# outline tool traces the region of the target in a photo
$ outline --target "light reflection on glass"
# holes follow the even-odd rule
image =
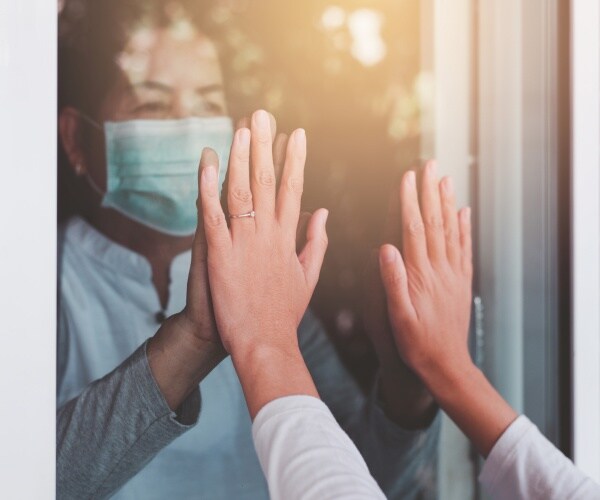
[[[383,21],[382,15],[378,12],[370,9],[359,9],[350,14],[348,21],[348,26],[354,42],[351,51],[352,55],[365,66],[372,66],[382,61],[385,57],[387,51],[386,46],[381,36],[381,28]]]
[[[346,21],[346,13],[344,9],[338,6],[331,6],[326,8],[322,15],[321,20],[321,24],[325,29],[330,30],[334,30],[339,29],[343,27]]]

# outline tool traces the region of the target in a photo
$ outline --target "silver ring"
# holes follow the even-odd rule
[[[231,215],[230,213],[229,218],[232,219],[251,218],[255,218],[255,212],[253,209],[252,211],[245,213],[237,215]]]

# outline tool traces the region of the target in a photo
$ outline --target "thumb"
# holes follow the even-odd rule
[[[410,298],[408,286],[408,278],[405,266],[401,255],[398,249],[392,245],[386,244],[381,247],[379,254],[380,271],[383,284],[385,289],[388,307],[388,311],[392,324],[397,325],[405,320],[417,316]]]
[[[320,272],[328,244],[328,239],[326,231],[326,224],[329,213],[326,209],[318,209],[312,216],[308,224],[306,235],[307,241],[298,258],[301,264],[304,269],[306,280],[313,291],[319,279]]]

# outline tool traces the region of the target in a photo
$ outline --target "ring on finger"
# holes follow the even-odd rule
[[[255,212],[253,209],[252,211],[240,214],[229,214],[229,218],[232,219],[252,218],[255,218]]]

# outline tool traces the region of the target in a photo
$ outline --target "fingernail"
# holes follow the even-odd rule
[[[431,160],[428,165],[429,168],[432,175],[432,176],[436,177],[437,175],[437,164],[436,160]]]
[[[466,207],[463,211],[463,218],[464,222],[469,223],[471,222],[471,209],[470,207]]]
[[[324,208],[325,213],[323,217],[323,226],[325,227],[327,223],[329,215],[329,210],[325,209]]]
[[[444,179],[444,181],[443,186],[446,193],[446,194],[450,195],[454,193],[454,188],[452,178],[448,177]]]
[[[408,186],[414,187],[416,184],[416,179],[415,172],[413,171],[409,171],[406,178]]]
[[[391,246],[383,246],[380,252],[380,260],[381,264],[389,264],[393,263],[396,259],[396,253],[395,249]]]
[[[263,110],[258,110],[254,115],[255,124],[256,124],[259,129],[261,129],[265,130],[269,128],[270,128],[270,122],[269,117],[267,112]]]
[[[205,167],[203,171],[203,176],[206,182],[214,182],[216,178],[216,170],[214,166],[210,165],[206,167]]]
[[[298,148],[302,148],[302,149],[306,147],[306,134],[304,129],[297,129],[295,132],[295,142]]]
[[[250,132],[251,131],[246,128],[242,128],[238,130],[238,144],[242,147],[246,147],[249,145],[250,141]]]

